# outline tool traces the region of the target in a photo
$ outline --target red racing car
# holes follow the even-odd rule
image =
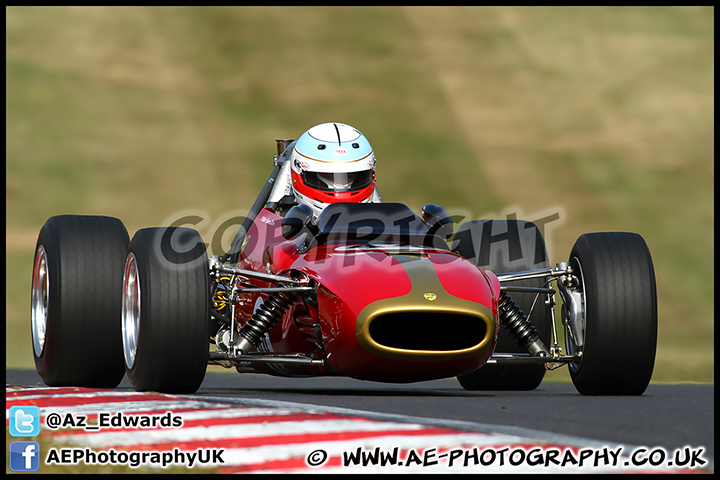
[[[49,218],[38,235],[32,281],[32,343],[37,370],[46,384],[114,388],[126,373],[136,390],[194,393],[201,385],[208,365],[290,377],[337,375],[365,380],[402,383],[453,377],[467,390],[532,390],[540,384],[546,371],[567,364],[574,386],[584,395],[641,395],[645,390],[653,372],[657,334],[656,286],[651,256],[642,236],[626,232],[592,233],[580,236],[566,261],[550,267],[542,234],[532,222],[509,220],[476,220],[456,225],[444,209],[428,203],[419,215],[400,203],[334,203],[316,217],[306,205],[277,205],[276,178],[288,164],[288,148],[279,148],[272,172],[225,255],[209,257],[199,232],[187,227],[142,228],[130,240],[122,221],[111,217],[66,215]],[[559,329],[564,331],[564,350],[560,345]]]

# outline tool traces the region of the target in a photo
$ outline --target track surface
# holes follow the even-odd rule
[[[334,407],[376,414],[389,414],[463,423],[528,429],[627,445],[675,449],[687,446],[706,448],[706,458],[714,458],[714,386],[693,384],[651,385],[642,397],[584,397],[578,394],[570,383],[544,383],[536,390],[529,392],[467,392],[453,379],[402,385],[365,382],[344,378],[315,378],[299,379],[216,371],[210,369],[196,397],[206,397],[231,403],[245,399],[259,399]],[[6,385],[38,386],[43,384],[34,370],[8,370],[6,374]],[[130,388],[125,378],[119,388]]]

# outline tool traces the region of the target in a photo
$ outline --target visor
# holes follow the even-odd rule
[[[373,170],[363,170],[365,171],[354,172],[334,173],[314,172],[302,171],[302,177],[305,184],[309,187],[323,191],[340,192],[347,192],[359,190],[367,187],[373,183]]]

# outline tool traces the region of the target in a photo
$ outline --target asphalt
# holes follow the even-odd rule
[[[478,392],[464,391],[455,379],[407,384],[385,384],[338,377],[316,378],[287,378],[256,374],[239,374],[210,368],[197,395],[223,399],[231,403],[253,400],[288,402],[361,411],[369,414],[410,416],[414,420],[425,419],[429,422],[446,422],[481,429],[487,426],[528,429],[616,444],[673,450],[687,447],[704,449],[704,458],[714,458],[714,384],[651,384],[643,396],[631,397],[610,396],[606,397],[581,396],[571,383],[542,383],[538,389],[525,392],[492,391]],[[6,370],[6,385],[42,385],[40,378],[34,370]],[[131,388],[126,377],[118,388]]]

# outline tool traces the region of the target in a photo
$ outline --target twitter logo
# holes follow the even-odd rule
[[[39,435],[40,429],[40,409],[36,406],[11,406],[9,412],[9,432],[11,436],[18,437],[22,437],[35,436]]]

